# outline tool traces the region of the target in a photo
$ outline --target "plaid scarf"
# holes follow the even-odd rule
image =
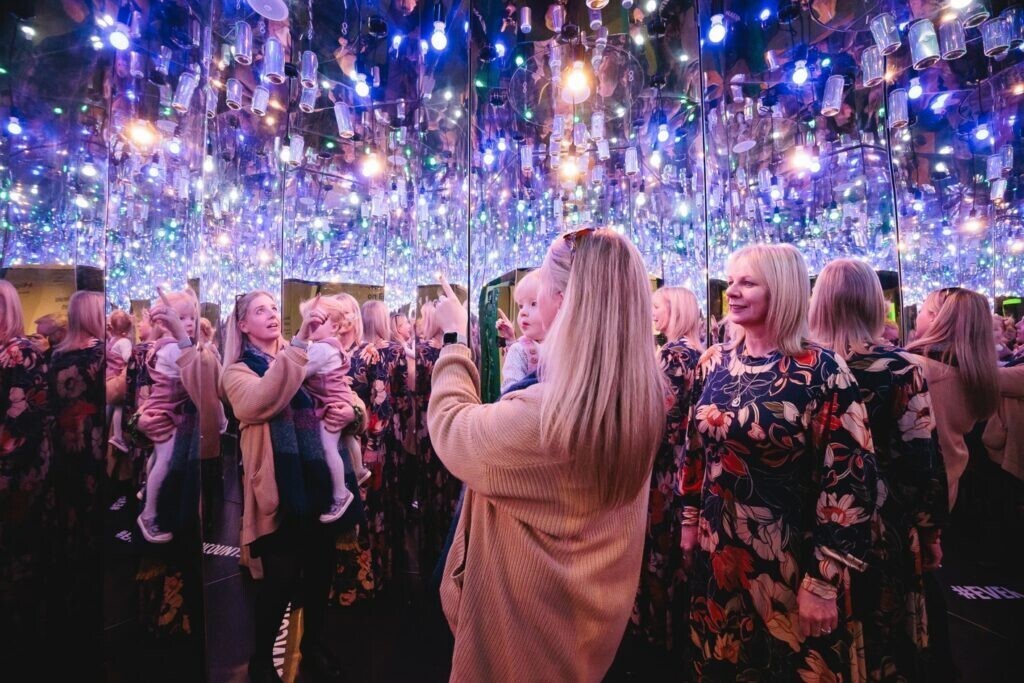
[[[319,427],[312,399],[304,388],[300,388],[287,406],[269,422],[281,513],[285,521],[306,521],[323,513],[331,507],[333,496],[332,478],[323,451]],[[247,343],[239,360],[262,378],[275,358]]]

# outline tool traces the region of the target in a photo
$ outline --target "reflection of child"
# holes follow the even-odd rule
[[[145,501],[143,510],[138,519],[138,524],[145,539],[151,543],[167,543],[174,537],[171,532],[162,530],[156,525],[157,502],[161,485],[169,473],[176,429],[167,430],[159,427],[175,421],[189,397],[182,383],[180,370],[177,362],[182,353],[182,348],[166,327],[155,320],[157,314],[154,310],[151,336],[156,339],[149,353],[147,364],[152,383],[149,396],[139,404],[138,429],[154,442],[151,467],[145,485]],[[166,294],[166,299],[180,318],[186,333],[191,340],[195,338],[198,315],[198,301],[190,289]]]
[[[350,417],[346,422],[346,427],[356,421],[356,415],[353,405],[353,396],[348,375],[350,362],[338,336],[339,324],[348,312],[342,304],[331,296],[302,303],[301,309],[304,315],[310,306],[315,304],[324,314],[324,322],[311,332],[307,356],[305,388],[312,396],[317,414],[321,418],[329,405],[338,405],[347,409]],[[320,522],[330,523],[339,519],[354,500],[354,494],[347,489],[344,476],[345,470],[339,448],[339,434],[328,431],[325,423],[321,420],[320,433],[326,461],[331,473],[334,491],[332,508],[320,516]]]
[[[502,393],[519,382],[532,372],[536,371],[539,360],[539,343],[543,341],[544,331],[537,311],[537,296],[539,289],[539,276],[536,271],[531,271],[516,286],[514,297],[519,309],[517,320],[523,335],[507,349],[502,372]],[[499,308],[498,334],[507,341],[515,341],[514,332],[511,322]]]
[[[132,317],[125,312],[118,309],[111,314],[108,323],[108,339],[106,345],[106,366],[105,377],[107,381],[115,379],[124,372],[133,347],[131,338],[132,328]],[[123,408],[123,401],[107,404],[108,423],[111,425],[109,443],[119,450],[125,452],[129,450],[128,446],[124,439],[122,430]]]

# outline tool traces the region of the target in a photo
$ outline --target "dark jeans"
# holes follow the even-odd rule
[[[287,524],[274,533],[259,539],[253,545],[253,554],[262,561],[264,579],[258,582],[255,606],[255,636],[254,659],[270,660],[274,645],[288,603],[292,602],[294,608],[303,606],[304,624],[301,652],[307,654],[321,647],[331,580],[335,566],[334,561],[336,526],[311,522]]]

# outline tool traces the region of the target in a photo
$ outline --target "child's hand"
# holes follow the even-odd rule
[[[180,342],[188,339],[188,336],[179,314],[173,307],[161,288],[157,287],[157,292],[162,302],[155,305],[150,311],[150,321],[154,324],[159,324],[169,331],[174,338]]]
[[[380,355],[374,344],[367,344],[361,352],[360,357],[366,364],[374,364],[380,361]]]
[[[509,342],[515,342],[515,337],[514,326],[504,312],[499,307],[498,312],[499,318],[496,322],[496,329],[499,336]]]
[[[317,307],[321,296],[318,294],[311,305],[307,309],[303,317],[301,325],[296,337],[300,342],[307,342],[311,334],[325,322],[326,318],[325,314]]]

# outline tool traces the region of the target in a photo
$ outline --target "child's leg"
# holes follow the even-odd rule
[[[328,431],[321,422],[320,429],[321,439],[327,464],[331,474],[334,492],[333,499],[335,504],[341,502],[350,495],[345,483],[345,470],[341,455],[338,448],[339,434]]]
[[[119,442],[123,442],[122,420],[123,414],[123,405],[114,405],[110,420],[111,430],[110,428],[111,438]]]
[[[145,484],[146,492],[144,509],[141,516],[149,522],[156,518],[157,502],[160,487],[169,472],[174,442],[174,434],[172,433],[171,438],[163,442],[155,444],[151,461],[152,465]]]
[[[350,463],[357,477],[365,470],[363,462],[360,440],[357,435],[344,435],[344,442],[350,458]]]

